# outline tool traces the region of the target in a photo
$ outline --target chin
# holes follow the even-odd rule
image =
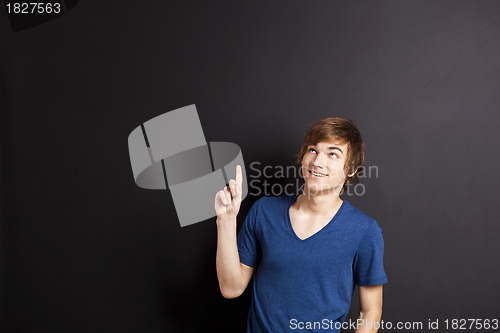
[[[305,186],[305,190],[307,190],[309,194],[314,194],[327,191],[332,190],[332,188],[318,184],[319,185],[313,184],[306,184]]]
[[[307,190],[310,194],[323,193],[330,193],[339,188],[328,184],[317,184],[313,182],[311,183],[306,182],[304,186],[304,192]]]

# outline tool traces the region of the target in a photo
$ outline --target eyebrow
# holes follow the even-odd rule
[[[338,150],[343,154],[343,152],[339,147],[335,146],[332,146],[328,147],[328,150],[333,150],[337,149]],[[311,145],[315,147],[318,145],[316,144]]]

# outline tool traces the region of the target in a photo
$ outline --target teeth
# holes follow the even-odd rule
[[[316,172],[310,171],[311,173],[312,174],[316,176],[322,177],[326,176],[325,175],[317,173]]]

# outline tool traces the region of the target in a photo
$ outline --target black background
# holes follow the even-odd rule
[[[384,290],[384,320],[393,322],[461,318],[498,318],[500,227],[498,220],[500,93],[500,1],[144,1],[81,1],[71,11],[45,24],[13,34],[4,7],[0,11],[1,50],[0,87],[3,297],[3,332],[244,332],[250,300],[250,288],[239,299],[225,300],[219,292],[215,266],[216,236],[215,219],[180,228],[169,191],[144,190],[134,185],[126,138],[135,127],[160,114],[190,104],[196,104],[207,141],[232,141],[241,147],[247,168],[255,160],[265,165],[293,165],[305,131],[313,122],[331,115],[355,119],[365,139],[367,165],[378,167],[378,176],[364,179],[366,194],[344,198],[377,220],[384,231],[386,271],[390,280]],[[257,196],[249,196],[243,203],[239,219],[240,224]],[[358,314],[356,295],[349,316]]]

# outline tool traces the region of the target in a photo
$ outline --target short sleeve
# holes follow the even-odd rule
[[[259,246],[258,241],[255,230],[258,215],[259,205],[259,200],[257,200],[252,206],[247,215],[238,234],[237,239],[237,244],[240,260],[244,264],[251,267],[255,267],[258,258],[259,252]]]
[[[383,284],[388,282],[383,263],[384,243],[382,230],[378,225],[376,221],[372,221],[369,227],[366,229],[358,246],[354,261],[354,276],[355,282],[358,286],[377,285]]]

